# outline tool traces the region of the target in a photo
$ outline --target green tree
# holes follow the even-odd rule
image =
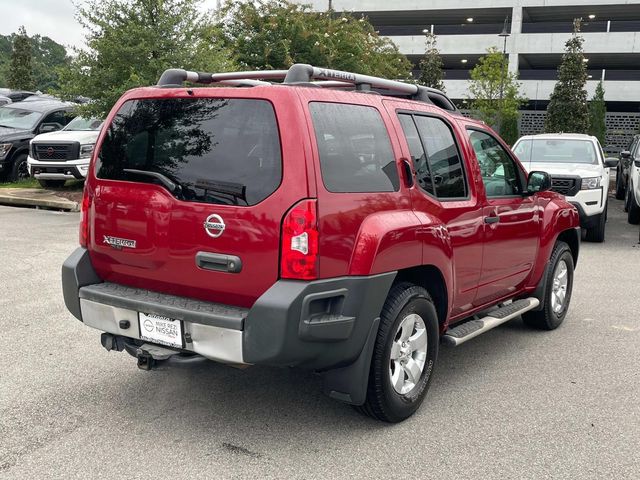
[[[135,87],[154,85],[166,68],[184,68],[189,70],[214,72],[227,70],[233,67],[231,54],[217,40],[219,35],[210,16],[201,14],[198,9],[199,0],[89,0],[77,9],[77,19],[88,32],[86,36],[86,49],[76,49],[76,55],[68,67],[61,70],[59,94],[65,98],[85,96],[95,100],[82,108],[86,114],[105,115],[124,91]]]
[[[589,122],[590,120],[589,134],[597,137],[603,147],[605,145],[606,135],[606,107],[604,98],[605,92],[603,84],[601,80],[597,86],[594,96],[589,105]]]
[[[565,51],[558,69],[558,80],[555,85],[547,110],[545,125],[546,132],[558,132],[587,133],[589,129],[589,112],[587,102],[587,93],[585,87],[587,76],[586,64],[584,60],[583,49],[584,38],[580,34],[581,19],[575,19],[574,24],[574,30],[572,35],[565,45]]]
[[[430,32],[426,34],[425,45],[425,53],[419,64],[420,72],[419,83],[425,86],[438,89],[444,92],[445,88],[443,82],[444,75],[443,70],[444,65],[439,51],[436,46],[437,42],[437,37]]]
[[[487,54],[479,59],[478,64],[470,71],[471,79],[469,89],[470,94],[469,101],[470,107],[476,117],[493,127],[503,136],[513,137],[514,133],[513,125],[515,121],[515,134],[517,138],[517,123],[520,108],[527,100],[519,95],[520,85],[517,81],[516,75],[508,71],[508,60],[504,54],[493,47],[487,50]],[[512,139],[505,138],[505,142]]]
[[[389,78],[410,78],[412,65],[391,40],[379,36],[366,18],[344,13],[338,14],[332,10],[325,12],[314,12],[309,5],[293,4],[284,0],[260,0],[252,2],[228,0],[221,10],[219,19],[225,44],[237,54],[237,59],[243,67],[251,69],[285,69],[295,63],[302,63]]]
[[[14,39],[11,60],[7,80],[7,84],[9,88],[17,89],[30,90],[34,89],[35,85],[33,78],[32,59],[32,46],[24,26],[19,27],[18,35]]]

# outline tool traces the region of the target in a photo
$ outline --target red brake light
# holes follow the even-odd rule
[[[92,198],[88,191],[87,187],[85,187],[83,193],[81,208],[81,219],[79,229],[79,242],[81,246],[86,248],[89,241],[89,211],[91,207]]]
[[[317,201],[313,199],[308,199],[300,202],[290,209],[284,218],[282,226],[282,238],[280,274],[282,278],[309,280],[318,278],[318,238],[317,215]]]

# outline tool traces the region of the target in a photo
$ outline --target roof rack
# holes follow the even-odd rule
[[[306,64],[294,64],[287,70],[272,70],[217,73],[205,73],[188,71],[181,69],[168,69],[161,76],[158,82],[159,87],[181,86],[185,81],[203,84],[219,83],[236,86],[252,86],[268,84],[267,80],[282,80],[284,85],[310,85],[325,88],[346,88],[367,92],[371,91],[393,96],[400,96],[432,104],[449,111],[458,111],[453,103],[442,91],[410,83],[331,69],[321,68]]]

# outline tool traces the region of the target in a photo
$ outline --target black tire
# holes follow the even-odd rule
[[[393,286],[388,296],[382,311],[380,323],[373,352],[367,390],[367,396],[364,405],[356,407],[359,412],[379,420],[394,423],[399,422],[409,417],[418,409],[425,397],[431,380],[438,353],[439,339],[439,325],[433,302],[429,293],[423,288],[404,281]],[[426,343],[427,347],[425,361],[420,377],[411,390],[403,394],[397,392],[391,382],[391,350],[393,342],[398,342],[400,324],[411,314],[417,314],[423,320],[427,337]]]
[[[13,182],[21,180],[25,180],[30,177],[28,169],[27,158],[27,154],[22,154],[15,157],[13,166],[9,177],[9,181]]]
[[[630,184],[627,189],[627,203],[626,201],[627,209],[627,219],[629,224],[636,225],[640,223],[640,206],[636,203],[635,196],[633,190],[633,186]]]
[[[586,237],[587,241],[600,243],[604,242],[605,238],[605,231],[606,225],[608,204],[605,204],[605,208],[603,212],[599,215],[595,226],[587,230]]]
[[[558,241],[554,247],[549,263],[549,267],[543,279],[546,283],[543,302],[543,308],[538,311],[532,311],[524,313],[522,317],[525,324],[536,329],[549,330],[553,330],[561,325],[567,313],[571,298],[573,282],[574,263],[572,254],[568,245],[564,242]],[[567,269],[567,279],[566,292],[561,310],[555,311],[553,307],[552,295],[554,287],[554,275],[560,262],[564,262]]]
[[[626,194],[624,185],[622,177],[622,172],[618,171],[616,175],[616,183],[615,198],[619,200],[623,200],[625,198],[625,194]]]
[[[67,180],[50,180],[38,179],[39,184],[44,188],[61,188],[65,185],[66,181]]]

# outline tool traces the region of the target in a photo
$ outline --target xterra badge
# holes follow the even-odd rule
[[[136,241],[132,240],[115,237],[104,235],[103,238],[104,238],[103,243],[107,244],[116,249],[129,248],[136,249]]]

